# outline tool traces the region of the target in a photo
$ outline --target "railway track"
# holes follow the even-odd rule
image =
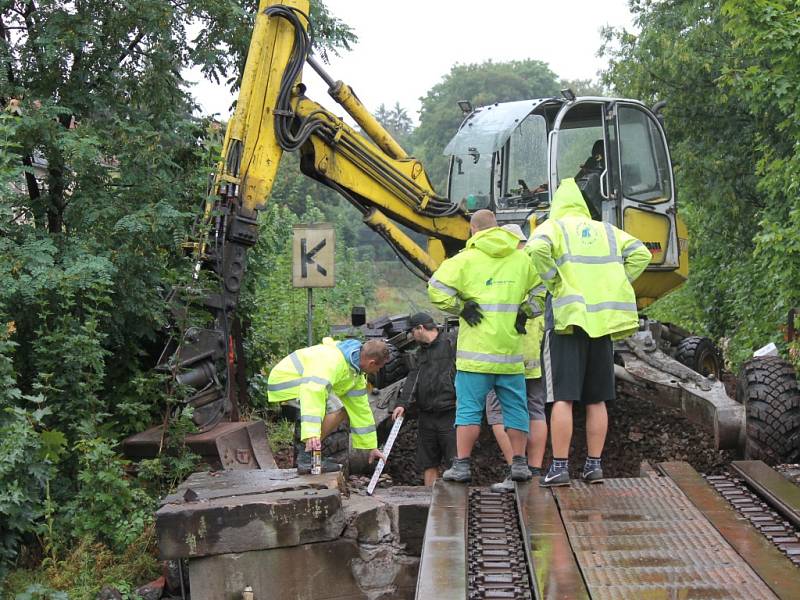
[[[798,528],[800,491],[775,471],[756,461],[733,461],[730,474],[703,477],[685,463],[658,463],[662,476],[610,479],[602,486],[587,486],[577,481],[570,488],[544,489],[534,483],[518,485],[515,493],[493,493],[489,489],[437,482],[428,520],[417,588],[417,600],[576,598],[584,600],[651,597],[800,599],[800,532]]]
[[[469,600],[496,599],[534,600],[528,562],[529,553],[522,533],[516,493],[494,493],[486,488],[472,488],[469,493],[469,506],[467,518],[467,552],[468,596]]]
[[[705,480],[724,498],[728,501],[737,512],[744,517],[797,566],[800,566],[800,531],[791,523],[769,505],[767,501],[748,485],[745,479],[727,472],[717,476],[705,476]]]

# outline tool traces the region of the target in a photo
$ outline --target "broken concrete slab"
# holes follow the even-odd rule
[[[432,488],[428,487],[408,486],[396,486],[398,487],[377,490],[374,497],[385,503],[390,509],[390,514],[392,518],[392,529],[395,534],[397,543],[403,545],[407,554],[420,557],[432,494]]]
[[[194,559],[190,561],[190,578],[193,600],[239,600],[246,585],[252,587],[255,598],[290,598],[300,600],[372,600],[393,599],[410,600],[414,597],[418,560],[404,555],[391,545],[361,546],[354,540],[342,538],[334,541]]]
[[[235,552],[242,552],[331,540],[341,536],[345,523],[340,494],[341,480],[338,473],[319,476],[298,476],[294,470],[234,471],[194,474],[173,494],[165,499],[156,514],[156,528],[161,559],[204,556]]]
[[[394,535],[392,525],[392,516],[386,504],[377,498],[369,496],[354,495],[343,502],[343,508],[347,525],[343,536],[365,543],[376,543],[392,541]]]

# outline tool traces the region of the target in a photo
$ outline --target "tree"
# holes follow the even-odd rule
[[[193,116],[195,104],[180,73],[199,65],[207,77],[218,80],[228,72],[241,72],[258,1],[220,2],[213,0],[164,1],[140,0],[6,0],[0,4],[0,325],[3,331],[0,364],[13,364],[1,410],[16,410],[9,426],[4,411],[0,430],[24,432],[26,448],[36,431],[62,434],[70,451],[53,474],[53,506],[67,507],[72,499],[106,492],[88,488],[103,479],[91,474],[106,463],[109,477],[122,472],[122,465],[108,462],[119,438],[130,433],[162,409],[150,370],[161,347],[159,332],[167,317],[162,295],[176,281],[189,279],[191,270],[180,249],[206,195],[208,176],[218,160],[218,126]],[[355,37],[345,25],[330,16],[322,2],[313,2],[314,42],[319,53],[348,48]],[[131,512],[119,503],[137,494],[118,494],[90,521],[114,526],[115,514]],[[36,519],[3,541],[0,560],[11,558],[21,537],[40,530]],[[64,546],[80,528],[71,527],[67,510],[58,513]],[[24,487],[25,493],[44,495],[41,476]],[[113,531],[96,531],[98,540],[113,542]],[[0,523],[13,513],[0,500]],[[238,84],[238,75],[227,81],[234,90]]]
[[[422,107],[420,113],[420,124],[412,136],[414,152],[422,161],[435,187],[440,194],[445,194],[448,162],[442,153],[447,143],[456,132],[464,117],[457,105],[458,101],[467,100],[475,107],[494,103],[551,96],[559,93],[558,79],[544,62],[532,60],[505,62],[497,63],[490,61],[481,64],[455,65],[422,99]]]
[[[779,342],[778,329],[789,307],[800,303],[800,293],[794,283],[800,276],[800,202],[798,198],[798,121],[800,114],[796,95],[789,91],[798,79],[798,10],[794,2],[775,0],[753,3],[732,0],[708,2],[693,0],[684,2],[631,3],[640,34],[609,30],[604,52],[612,61],[603,81],[619,93],[652,102],[664,98],[668,103],[665,112],[679,192],[680,211],[690,230],[691,275],[686,287],[656,304],[653,312],[677,323],[688,313],[693,324],[714,337],[730,336],[730,358],[735,364],[771,339]]]

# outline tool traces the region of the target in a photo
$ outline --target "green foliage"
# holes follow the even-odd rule
[[[118,440],[152,423],[153,416],[162,416],[168,394],[163,376],[150,373],[163,344],[159,334],[167,319],[163,295],[173,284],[190,280],[191,268],[179,249],[202,205],[218,155],[218,126],[193,115],[194,102],[180,73],[196,65],[212,80],[242,69],[258,2],[133,0],[123,5],[92,0],[76,3],[63,0],[13,1],[0,3],[3,42],[0,46],[0,316],[0,379],[0,571],[15,563],[22,545],[24,560],[47,571],[49,579],[33,582],[70,590],[70,597],[93,597],[89,589],[103,578],[93,571],[89,548],[98,553],[119,552],[148,529],[155,498],[196,467],[196,458],[182,447],[189,417],[182,412],[170,425],[170,441],[159,458],[145,465],[139,483],[129,475],[131,466],[119,456]],[[316,0],[310,9],[315,23],[314,46],[318,54],[349,47],[355,36]],[[81,577],[63,560],[75,546],[86,551],[74,561],[84,573],[93,573],[92,586],[75,583]],[[67,570],[75,577],[58,579],[57,574]],[[45,565],[35,564],[43,554]]]
[[[34,584],[29,586],[22,592],[15,596],[15,600],[69,600],[69,596],[65,593],[61,592],[40,584]]]
[[[552,96],[559,93],[559,81],[546,64],[535,60],[525,60],[506,63],[496,63],[489,61],[481,64],[459,65],[453,66],[448,74],[422,98],[419,127],[415,130],[412,137],[414,153],[421,159],[432,182],[440,194],[445,194],[448,162],[442,151],[458,129],[463,119],[463,115],[457,105],[458,101],[467,100],[475,107],[494,103]]]
[[[794,2],[774,0],[759,2],[694,0],[680,3],[631,3],[640,34],[608,30],[605,52],[612,60],[604,81],[619,93],[649,101],[667,99],[666,120],[676,172],[681,213],[690,231],[690,283],[677,300],[666,298],[653,309],[655,315],[663,308],[679,323],[683,322],[672,308],[684,309],[692,325],[716,338],[729,337],[729,361],[735,366],[755,349],[771,341],[780,342],[779,330],[789,307],[800,304],[800,291],[796,284],[800,275],[800,220],[798,125],[800,117],[797,95],[787,92],[798,81],[798,9]]]
[[[267,435],[271,449],[275,452],[290,448],[293,444],[295,423],[285,419],[279,419],[274,421],[267,421]]]
[[[60,432],[43,430],[43,418],[48,415],[49,409],[41,406],[41,397],[24,396],[16,385],[12,358],[15,344],[7,340],[5,332],[0,336],[0,583],[4,577],[7,565],[16,559],[19,543],[25,538],[42,532],[41,520],[45,514],[44,498],[46,488],[53,475],[53,466],[63,450],[64,439]],[[28,408],[31,404],[37,408]]]
[[[79,456],[78,487],[72,501],[67,504],[65,511],[66,519],[74,535],[79,538],[92,539],[102,542],[113,550],[121,551],[131,544],[152,521],[155,503],[126,472],[130,462],[118,457],[112,441],[102,438],[83,438],[75,446]]]

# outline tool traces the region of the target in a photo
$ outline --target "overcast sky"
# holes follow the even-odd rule
[[[326,69],[331,76],[349,84],[369,110],[374,111],[382,102],[390,108],[398,101],[416,122],[421,98],[450,71],[451,65],[531,59],[543,60],[562,79],[596,79],[605,62],[596,55],[601,43],[600,29],[607,25],[632,29],[632,20],[626,0],[558,0],[551,2],[531,0],[402,0],[391,2],[379,0],[327,0],[325,4],[333,14],[351,27],[359,40],[351,52],[343,52],[341,57],[331,56],[331,63]],[[186,77],[199,82],[192,90],[205,111],[227,117],[232,98],[225,88],[202,81],[199,75],[192,73]],[[307,65],[303,73],[309,97],[328,107],[336,106],[326,93],[327,87]],[[336,107],[333,112],[342,116],[343,109]]]

